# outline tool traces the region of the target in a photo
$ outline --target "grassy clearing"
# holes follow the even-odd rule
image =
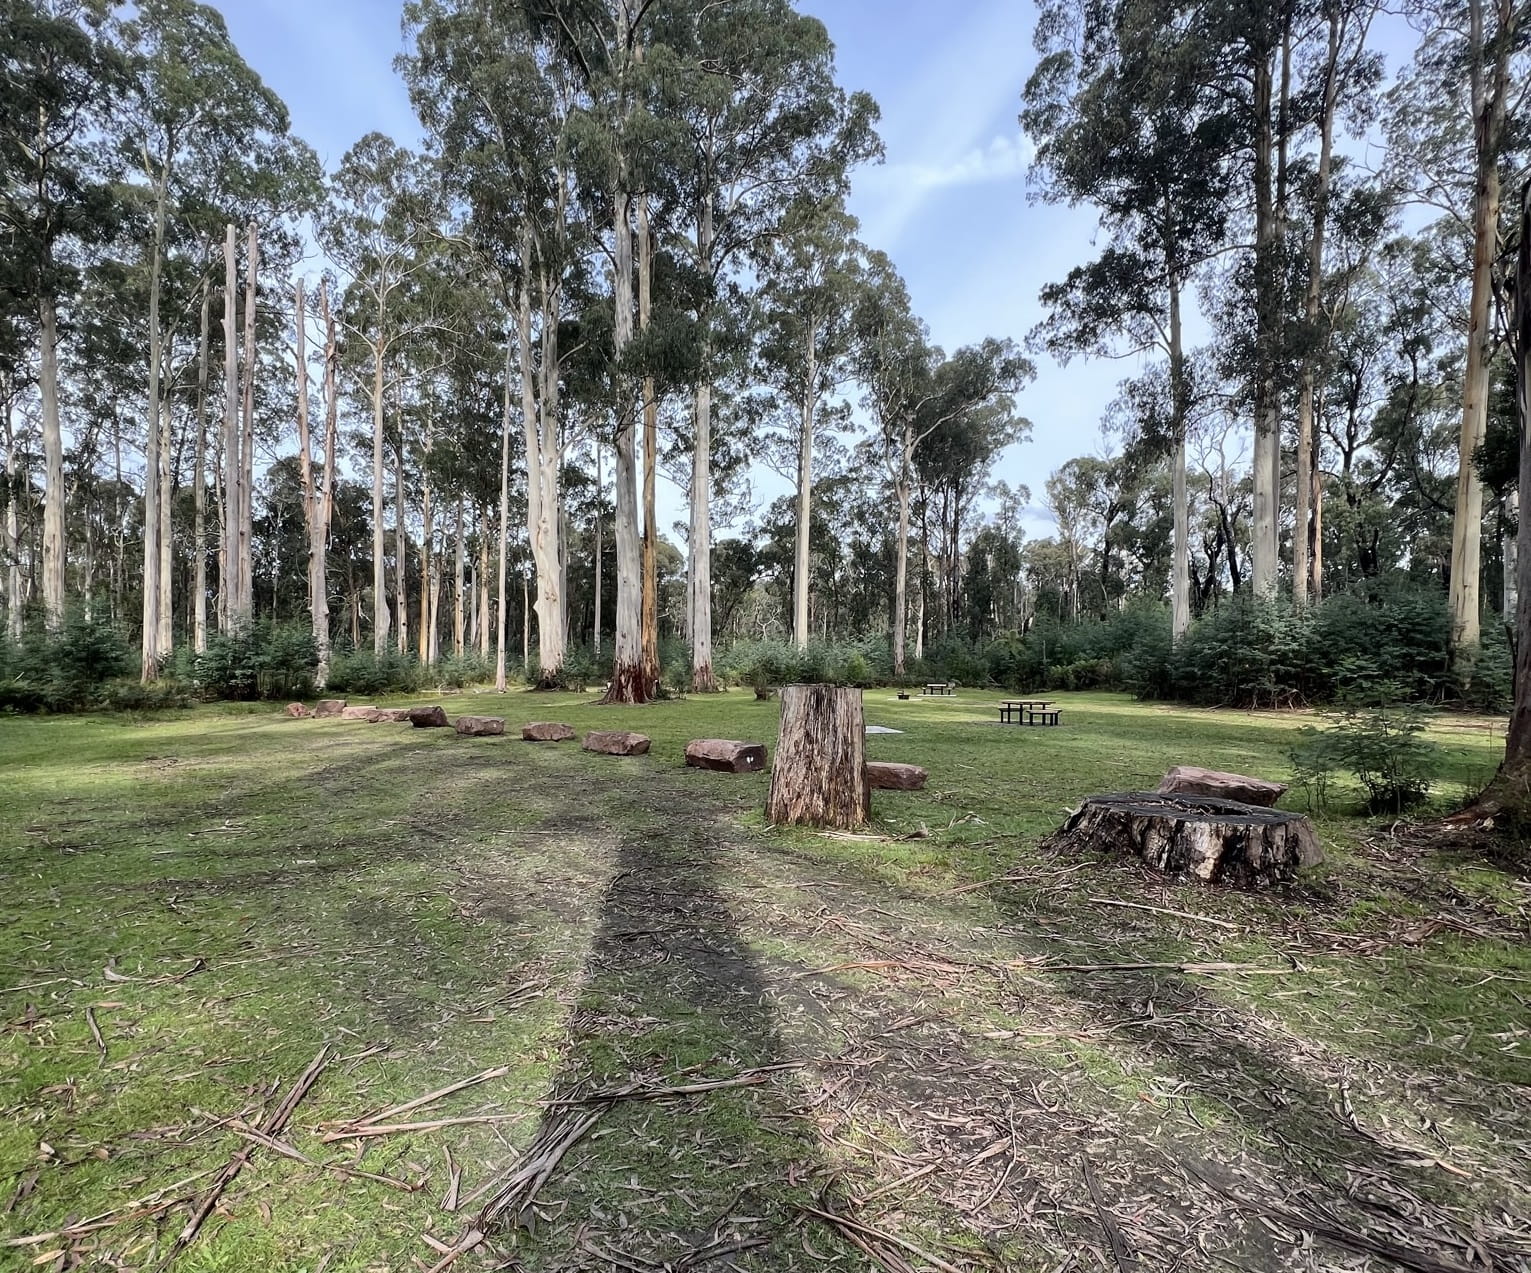
[[[1124,863],[1062,858],[1037,842],[1084,793],[1152,785],[1170,763],[1198,763],[1280,777],[1299,717],[1147,707],[1113,695],[1066,695],[1061,730],[1000,728],[992,695],[908,701],[868,691],[867,720],[906,731],[869,738],[870,755],[930,767],[927,792],[878,794],[876,827],[856,839],[775,831],[761,820],[766,779],[685,771],[682,745],[698,735],[774,739],[777,708],[742,693],[634,709],[598,709],[588,696],[453,696],[448,709],[641,730],[655,739],[652,755],[622,761],[553,746],[223,708],[142,721],[106,717],[0,722],[0,1023],[0,1238],[0,1267],[156,1267],[214,1174],[323,1045],[333,1057],[284,1137],[308,1163],[259,1147],[175,1269],[383,1270],[430,1267],[506,1177],[590,1109],[600,1114],[511,1227],[460,1258],[458,1269],[739,1269],[1106,1266],[1112,1229],[1145,1267],[1360,1268],[1379,1251],[1466,1269],[1531,1260],[1531,887],[1488,863],[1439,857],[1380,826],[1332,815],[1319,825],[1331,862],[1284,898],[1165,886]],[[1492,721],[1456,721],[1443,728],[1442,799],[1482,784],[1503,741]],[[403,1121],[478,1120],[385,1135],[324,1140],[340,1124],[493,1068],[505,1072],[405,1115]],[[1234,962],[1257,972],[1099,971],[1098,964]],[[650,1088],[744,1077],[741,1085],[656,1099]],[[625,1100],[588,1103],[590,1093],[637,1085]]]

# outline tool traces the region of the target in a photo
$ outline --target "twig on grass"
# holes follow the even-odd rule
[[[1150,970],[1178,972],[1188,974],[1237,973],[1249,975],[1291,975],[1311,971],[1301,966],[1276,966],[1220,962],[1186,963],[1160,962],[1122,962],[1093,964],[1058,964],[1042,963],[1025,965],[1042,972],[1079,972],[1083,973]]]
[[[95,1015],[93,1007],[87,1006],[85,1010],[85,1019],[92,1037],[97,1047],[102,1061],[107,1057],[107,1047]]]
[[[1239,931],[1240,925],[1212,917],[1170,908],[1156,907],[1140,903],[1090,896],[1089,901],[1093,904],[1112,907],[1128,908],[1163,915],[1196,921],[1235,931]]]
[[[1088,1157],[1082,1157],[1083,1173],[1098,1217],[1109,1243],[1113,1260],[1121,1273],[1128,1273],[1137,1266],[1119,1222],[1107,1207],[1092,1165]]]
[[[896,1273],[905,1273],[909,1268],[907,1262],[898,1257],[895,1263],[888,1258],[892,1253],[876,1249],[883,1244],[891,1244],[926,1262],[941,1273],[963,1273],[960,1269],[900,1236],[877,1229],[837,1212],[799,1204],[799,1210],[822,1220],[829,1224],[866,1254]]]
[[[403,1133],[436,1130],[445,1127],[478,1124],[489,1124],[522,1119],[526,1115],[518,1113],[452,1117],[434,1120],[393,1124],[370,1124],[344,1128],[326,1133],[320,1137],[321,1143],[331,1143],[348,1140]]]
[[[406,1102],[372,1113],[349,1119],[327,1122],[322,1126],[342,1128],[374,1125],[385,1119],[405,1114],[472,1086],[497,1078],[503,1077],[509,1073],[509,1066],[498,1066],[458,1081]]]
[[[160,1267],[166,1267],[194,1240],[202,1225],[215,1208],[225,1190],[248,1162],[254,1146],[246,1145],[234,1153],[221,1171],[186,1225],[176,1238]],[[276,1137],[283,1131],[298,1105],[312,1088],[328,1062],[330,1049],[326,1043],[321,1049],[280,1104],[261,1124],[259,1130],[269,1137]]]
[[[691,1095],[725,1089],[757,1085],[768,1081],[773,1073],[802,1068],[805,1062],[784,1062],[747,1070],[729,1078],[666,1086],[652,1086],[635,1082],[619,1088],[601,1089],[580,1097],[560,1098],[543,1102],[549,1108],[607,1103],[625,1100],[652,1100]]]

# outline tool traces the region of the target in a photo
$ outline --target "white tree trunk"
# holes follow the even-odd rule
[[[465,619],[464,596],[465,562],[464,499],[459,494],[455,512],[454,592],[453,613],[453,650],[456,657],[461,658],[465,652]]]
[[[649,693],[642,663],[642,592],[634,403],[624,383],[617,406],[614,473],[616,509],[617,585],[613,671],[605,703],[632,703],[648,701]],[[614,190],[614,348],[619,359],[633,335],[632,239],[630,217],[631,197],[625,190]]]
[[[228,223],[225,233],[224,253],[225,273],[223,329],[225,349],[224,390],[224,435],[219,502],[221,513],[219,617],[221,631],[228,632],[234,627],[238,610],[236,571],[238,558],[238,491],[241,469],[240,452],[238,360],[238,336],[236,318],[237,282],[236,227]]]
[[[651,696],[660,679],[658,640],[656,468],[657,460],[657,403],[655,379],[649,374],[642,381],[643,430],[641,575],[642,579],[641,624],[642,629],[641,656],[646,698]],[[653,242],[648,210],[648,195],[643,193],[637,199],[638,278],[638,313],[640,330],[645,332],[650,328],[652,304]]]
[[[43,596],[45,620],[50,627],[57,627],[62,620],[65,603],[65,500],[63,484],[63,446],[58,396],[57,319],[53,297],[45,287],[39,299],[40,351],[39,391],[41,400],[42,436],[44,459],[44,513],[42,559]]]
[[[401,656],[408,653],[408,605],[407,582],[408,547],[405,522],[406,496],[404,464],[404,444],[401,419],[400,441],[395,453],[395,586],[395,611],[397,618],[397,649]]]
[[[259,251],[256,227],[252,224],[248,229],[244,313],[243,425],[241,440],[237,535],[238,552],[233,572],[237,581],[238,605],[235,620],[240,625],[248,624],[253,617],[254,589],[252,553],[253,527],[254,439],[254,381],[256,370],[256,316]]]
[[[145,432],[145,467],[142,536],[143,559],[142,578],[141,680],[147,684],[158,676],[161,654],[161,593],[160,580],[162,564],[159,541],[162,531],[160,508],[164,494],[159,475],[163,460],[161,381],[163,333],[159,319],[166,192],[164,171],[156,185],[154,228],[151,250],[148,308],[148,387]]]
[[[507,550],[509,503],[509,471],[510,435],[512,416],[512,362],[514,350],[509,340],[506,347],[503,396],[500,481],[499,520],[497,529],[498,547],[498,603],[495,687],[497,692],[505,693],[507,689]]]
[[[198,370],[193,486],[193,559],[192,612],[193,652],[199,654],[206,650],[207,634],[206,454],[207,442],[207,398],[209,379],[210,329],[210,289],[208,281],[204,279],[200,312]]]
[[[602,465],[600,440],[597,434],[595,445],[595,463],[597,482],[597,492],[594,534],[595,544],[593,637],[593,653],[598,658],[601,652],[602,640],[602,559],[603,555],[601,501],[603,494]]]
[[[314,630],[317,649],[316,686],[322,690],[327,684],[330,662],[330,613],[328,599],[327,551],[332,522],[338,426],[338,344],[336,328],[329,302],[327,282],[321,282],[320,305],[325,331],[324,378],[325,421],[324,459],[318,503],[318,528],[314,548],[315,563],[314,570]]]
[[[7,491],[3,537],[0,541],[0,553],[4,559],[6,570],[6,609],[7,631],[13,641],[21,638],[24,601],[20,555],[20,528],[21,464],[20,449],[15,437],[10,398],[6,393],[4,410],[5,440],[7,449],[5,470]]]
[[[817,375],[816,360],[816,329],[810,319],[806,344],[803,395],[800,407],[799,449],[797,482],[794,587],[794,640],[799,648],[806,648],[810,638],[809,617],[810,528],[811,508],[812,458]]]
[[[532,339],[530,281],[524,273],[516,294],[524,442],[526,449],[527,495],[527,532],[536,580],[536,603],[539,661],[538,688],[555,688],[560,684],[564,659],[564,631],[559,514],[561,505],[560,470],[562,458],[556,416],[546,392],[549,382],[557,379],[545,365],[544,398],[538,410]],[[544,358],[550,353],[549,334],[544,330]],[[542,322],[556,324],[556,314],[543,313]],[[529,235],[522,240],[528,246]]]
[[[1172,274],[1169,297],[1173,454],[1172,486],[1173,518],[1172,569],[1172,640],[1178,643],[1188,632],[1190,624],[1189,535],[1189,514],[1186,470],[1188,397],[1182,343],[1182,323],[1179,279]]]
[[[695,436],[691,485],[691,507],[688,547],[689,563],[688,582],[692,651],[692,689],[699,693],[717,692],[718,686],[713,667],[710,558],[711,548],[710,490],[711,480],[710,461],[712,386],[705,371],[704,378],[697,387],[695,401]]]
[[[911,487],[910,475],[913,435],[911,426],[906,423],[902,442],[899,474],[894,486],[897,510],[896,549],[892,635],[893,674],[897,679],[905,676],[907,663],[908,591],[907,585]]]

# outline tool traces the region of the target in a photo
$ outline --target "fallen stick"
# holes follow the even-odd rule
[[[321,1162],[308,1156],[289,1143],[267,1135],[245,1124],[236,1124],[234,1128],[237,1134],[294,1161],[322,1170],[335,1172],[344,1177],[373,1181],[406,1193],[416,1192],[421,1186],[387,1175],[365,1171],[334,1162]]]
[[[1145,962],[1124,962],[1095,964],[1025,964],[1021,965],[1043,972],[1083,972],[1139,971],[1146,970],[1171,971],[1189,974],[1204,974],[1224,972],[1234,972],[1252,975],[1290,975],[1310,971],[1300,966],[1271,966],[1250,964],[1214,962],[1200,963]]]
[[[100,1054],[100,1058],[104,1061],[107,1054],[107,1047],[95,1015],[93,1007],[87,1006],[85,1010],[85,1018],[90,1032]]]
[[[449,1213],[455,1213],[458,1207],[462,1171],[461,1166],[455,1163],[452,1157],[450,1146],[444,1146],[444,1155],[449,1174],[449,1179],[447,1191],[441,1202],[441,1209]]]
[[[962,967],[933,960],[906,960],[884,959],[883,960],[853,961],[809,970],[795,974],[792,979],[800,979],[848,970],[872,970],[890,968],[900,968],[910,971],[916,971],[922,966],[931,967],[950,974],[956,974],[965,971]]]
[[[0,1248],[31,1246],[58,1239],[71,1239],[113,1226],[137,1215],[149,1214],[181,1201],[185,1195],[179,1195],[166,1199],[164,1195],[213,1174],[216,1168],[210,1168],[187,1177],[170,1185],[164,1186],[129,1202],[55,1231],[18,1237],[0,1239]]]
[[[522,1119],[525,1114],[499,1114],[494,1115],[464,1116],[398,1124],[370,1124],[340,1129],[326,1133],[321,1138],[321,1144],[368,1137],[410,1132],[436,1130],[444,1127],[474,1124],[485,1124]]]
[[[1231,922],[1203,915],[1167,908],[1156,907],[1144,904],[1097,897],[1092,897],[1088,900],[1093,904],[1105,906],[1135,909],[1151,913],[1192,920],[1235,931],[1239,930],[1240,926]]]
[[[636,1083],[619,1088],[603,1089],[581,1097],[561,1098],[543,1102],[549,1108],[607,1103],[623,1100],[647,1100],[690,1095],[731,1088],[756,1085],[766,1082],[773,1073],[804,1067],[805,1062],[784,1062],[743,1071],[730,1078],[667,1086],[648,1086]]]
[[[448,1085],[422,1096],[377,1112],[351,1119],[323,1124],[332,1127],[364,1126],[377,1123],[381,1120],[410,1112],[474,1085],[507,1075],[510,1071],[507,1065],[486,1070],[478,1074]]]
[[[1092,1165],[1088,1157],[1082,1157],[1082,1162],[1085,1179],[1100,1223],[1107,1236],[1113,1260],[1121,1273],[1130,1273],[1137,1266],[1119,1223],[1107,1207]]]
[[[238,1175],[248,1161],[255,1146],[247,1145],[234,1153],[217,1177],[199,1206],[175,1240],[160,1267],[167,1267],[195,1237],[208,1216],[212,1213],[226,1188]],[[281,1103],[262,1123],[259,1130],[273,1138],[284,1130],[294,1111],[315,1083],[328,1062],[330,1048],[326,1043],[321,1049]]]
[[[898,1235],[879,1230],[838,1213],[799,1204],[799,1210],[828,1222],[848,1234],[854,1234],[873,1241],[890,1243],[925,1261],[941,1273],[963,1273],[960,1269]]]

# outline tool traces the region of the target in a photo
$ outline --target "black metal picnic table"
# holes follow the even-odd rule
[[[1057,700],[1042,698],[1002,699],[1000,706],[1000,723],[1015,723],[1029,725],[1055,726],[1059,724],[1061,709],[1048,707]]]

